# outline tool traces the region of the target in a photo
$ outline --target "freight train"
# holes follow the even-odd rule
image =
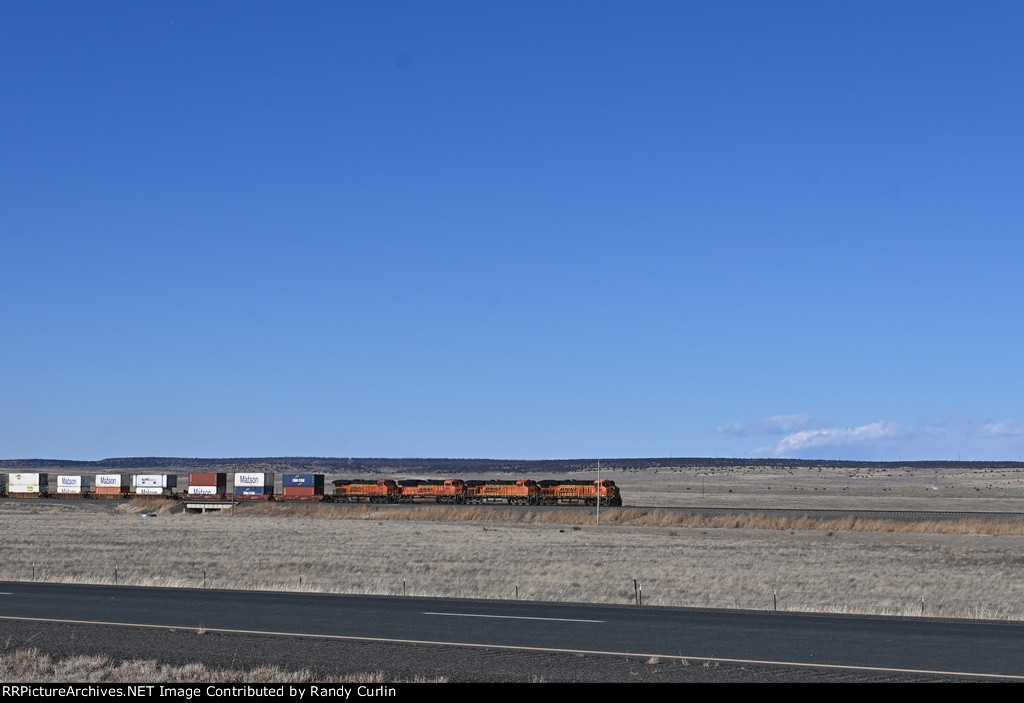
[[[520,479],[514,480],[470,480],[454,479],[432,480],[409,479],[405,480],[380,479],[376,480],[334,480],[333,502],[410,503],[424,502],[458,504],[555,505],[595,505],[622,506],[621,493],[613,481],[606,479],[591,481],[572,481]]]
[[[278,490],[273,473],[234,473],[230,489],[227,473],[190,473],[185,490],[178,490],[176,474],[99,474],[95,476],[58,475],[52,487],[47,474],[33,473],[8,474],[5,494],[9,497],[114,498],[148,497],[195,501],[224,500],[270,500],[286,502],[389,503],[435,503],[459,505],[545,505],[622,506],[621,492],[612,480],[550,480],[518,479],[511,480],[415,479],[341,479],[332,481],[333,491],[326,490],[324,474],[283,474]],[[4,494],[3,486],[0,482],[0,494]]]

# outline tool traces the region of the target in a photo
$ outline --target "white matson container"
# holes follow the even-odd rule
[[[122,475],[118,474],[98,474],[96,477],[95,486],[98,488],[119,488],[122,484]]]
[[[158,487],[136,486],[133,493],[140,495],[161,495],[167,492],[165,488]]]
[[[56,483],[59,492],[66,492],[64,491],[60,491],[61,488],[74,488],[79,491],[88,485],[81,475],[58,475]]]
[[[216,495],[219,493],[224,493],[224,490],[218,490],[218,486],[189,486],[188,491],[188,495]]]
[[[56,491],[59,494],[82,494],[85,492],[81,486],[74,486],[58,485]]]
[[[272,487],[274,483],[274,474],[270,473],[234,473],[234,488],[245,487],[259,487],[268,486]]]

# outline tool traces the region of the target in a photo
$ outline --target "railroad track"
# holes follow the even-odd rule
[[[720,507],[628,505],[618,507],[601,507],[602,514],[625,511],[662,511],[681,514],[713,517],[733,515],[766,515],[798,519],[802,517],[823,520],[849,518],[903,521],[907,522],[952,521],[970,519],[998,521],[1024,521],[1024,511],[937,511],[833,508],[770,508],[751,506]],[[497,505],[489,507],[505,512],[529,512],[533,513],[550,511],[563,515],[579,514],[581,522],[592,522],[597,515],[593,506],[505,506]],[[382,504],[373,506],[383,511],[414,507],[431,504]]]
[[[672,506],[628,505],[618,507],[602,507],[600,512],[641,511],[662,511],[687,515],[714,517],[733,515],[765,515],[798,519],[803,517],[820,520],[851,518],[900,521],[909,522],[952,521],[972,519],[994,521],[1024,521],[1024,511],[939,511],[835,508],[772,508],[752,506],[713,507],[705,506]],[[552,512],[564,515],[579,514],[581,523],[593,521],[596,517],[596,509],[592,506],[549,506],[482,505],[470,507],[483,508],[490,507],[497,511],[508,512]],[[319,503],[323,505],[335,505],[340,509],[371,506],[380,512],[440,505],[433,503],[404,503],[382,504],[356,503]],[[95,502],[91,500],[57,500],[50,498],[35,498],[32,502],[38,501],[42,504],[59,504],[63,507],[79,506],[84,508]],[[25,499],[0,498],[0,504],[24,505],[29,504]],[[152,499],[155,508],[163,501]],[[187,502],[183,499],[174,502]]]
[[[972,519],[999,521],[1024,520],[1024,512],[986,511],[933,511],[868,509],[770,508],[746,506],[726,507],[680,506],[625,506],[621,509],[660,510],[690,515],[715,516],[738,515],[751,515],[756,514],[796,518],[805,517],[824,520],[845,518],[891,520],[912,522],[945,521]]]

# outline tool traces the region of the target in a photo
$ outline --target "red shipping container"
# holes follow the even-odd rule
[[[227,482],[227,473],[222,473],[199,472],[189,474],[189,486],[226,486]]]
[[[285,487],[281,490],[283,495],[311,496],[314,495],[323,495],[322,487],[319,491],[316,487],[310,486],[308,487]]]
[[[325,498],[322,486],[286,486],[282,488],[282,492],[276,496],[277,501],[314,502],[323,501]]]

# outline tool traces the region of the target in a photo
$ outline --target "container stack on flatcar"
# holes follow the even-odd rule
[[[234,483],[233,498],[237,500],[269,500],[273,497],[274,489],[274,473],[266,473],[242,472],[234,474]]]
[[[48,474],[42,473],[9,473],[6,490],[8,497],[21,498],[29,498],[44,497],[48,495]]]
[[[339,479],[332,482],[334,486],[333,502],[353,502],[392,503],[397,502],[397,483],[394,479],[360,480]]]
[[[50,494],[65,498],[83,498],[87,497],[90,491],[90,477],[81,475],[57,475],[56,480],[56,492]]]
[[[228,492],[227,485],[227,474],[223,472],[191,472],[188,477],[188,484],[186,495],[189,500],[222,500],[226,498]]]
[[[288,501],[303,501],[310,502],[323,501],[325,497],[324,492],[324,474],[284,474],[282,478],[282,489],[280,494],[275,496],[277,500]]]
[[[131,492],[133,496],[146,497],[170,497],[175,491],[177,484],[177,476],[172,474],[144,474],[142,475],[132,475],[131,480]]]
[[[100,498],[116,499],[128,496],[130,480],[125,480],[125,477],[120,474],[98,474],[95,478],[95,483],[94,496]]]

